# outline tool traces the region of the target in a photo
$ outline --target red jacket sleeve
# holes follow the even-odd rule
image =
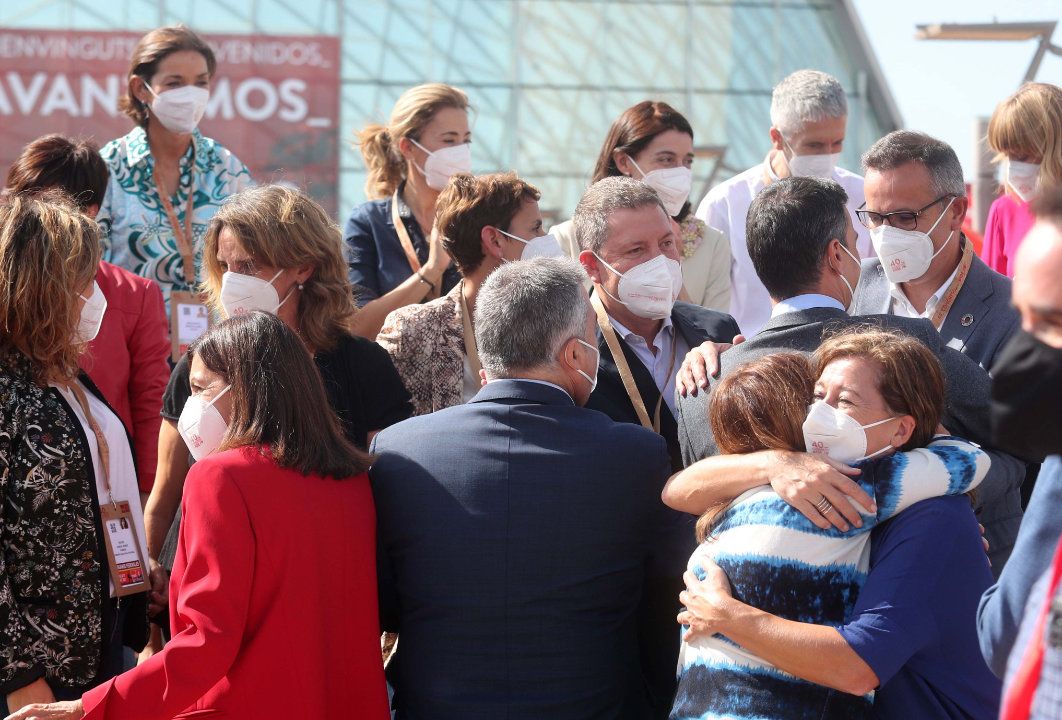
[[[1003,224],[1000,217],[1001,207],[1001,199],[997,198],[990,207],[989,213],[986,222],[983,245],[981,255],[983,260],[989,267],[1003,275],[1007,275],[1007,262]]]
[[[152,489],[156,472],[162,400],[170,373],[167,359],[170,353],[170,343],[166,313],[161,291],[156,283],[149,281],[143,289],[141,310],[132,333],[128,340],[130,363],[128,395],[130,401],[132,430],[137,461],[140,491],[147,493]]]
[[[196,464],[188,474],[184,491],[183,516],[176,565],[185,567],[173,589],[172,626],[181,629],[163,649],[143,664],[84,694],[85,720],[165,720],[186,709],[224,678],[236,658],[244,637],[253,577],[255,547],[248,510],[239,489],[216,464],[206,460]]]

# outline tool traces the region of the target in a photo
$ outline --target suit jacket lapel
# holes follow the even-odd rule
[[[989,269],[980,258],[975,255],[968,276],[962,286],[940,330],[941,335],[951,346],[961,350],[966,345],[978,322],[985,317],[988,307],[987,299],[993,294],[992,282],[988,276]]]
[[[623,352],[650,419],[652,420],[660,393],[649,371],[623,338],[619,338]],[[600,356],[599,371],[608,375],[619,385],[620,391],[625,393],[619,371],[611,352],[599,328],[597,332]],[[665,402],[661,404],[661,427],[662,433],[666,432],[668,422],[672,427],[676,427],[674,418]],[[633,403],[631,403],[631,410],[634,415]]]

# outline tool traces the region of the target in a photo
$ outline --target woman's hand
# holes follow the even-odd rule
[[[44,678],[39,678],[33,682],[8,694],[7,699],[7,708],[16,710],[32,704],[38,704],[53,703],[55,699],[50,687]]]
[[[424,272],[428,275],[428,279],[436,283],[436,287],[440,288],[442,275],[451,264],[452,259],[446,250],[443,244],[442,236],[437,227],[433,226],[429,240],[429,255],[427,263],[423,267]]]
[[[858,512],[852,505],[849,499],[862,507],[867,514],[877,514],[876,503],[862,488],[848,477],[860,475],[862,471],[825,456],[800,452],[780,451],[770,451],[764,455],[770,467],[771,486],[781,498],[804,515],[819,528],[825,530],[832,526],[843,532],[847,531],[850,523],[856,527],[862,527],[862,521]],[[824,506],[827,511],[821,512],[819,508]],[[824,498],[828,505],[823,505]]]
[[[685,609],[676,616],[678,623],[689,627],[683,639],[687,642],[703,637],[708,637],[719,632],[729,617],[729,609],[734,602],[729,581],[724,571],[711,560],[706,560],[705,569],[705,580],[700,582],[691,571],[685,572],[683,577],[686,584],[686,590],[680,593],[679,599]]]
[[[79,720],[85,716],[82,701],[80,699],[73,701],[56,702],[48,703],[35,703],[24,707],[8,716],[5,720]]]
[[[168,606],[169,574],[155,559],[149,559],[150,570],[149,575],[150,591],[148,597],[148,616],[155,616],[165,611]]]

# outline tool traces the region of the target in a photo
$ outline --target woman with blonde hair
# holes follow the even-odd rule
[[[356,315],[337,227],[320,205],[304,193],[277,184],[242,191],[222,206],[209,227],[204,240],[204,290],[213,313],[222,318],[259,310],[276,314],[300,338],[321,374],[329,404],[339,417],[345,436],[359,448],[366,448],[374,433],[411,415],[410,398],[388,354],[375,343],[352,334],[350,327]],[[197,449],[187,447],[180,435],[178,421],[192,390],[189,379],[190,358],[186,354],[173,370],[163,401],[157,477],[145,510],[150,555],[158,560],[161,551],[164,566],[172,562],[177,514],[185,478],[190,466],[189,453],[197,460]]]
[[[1040,194],[1041,188],[1062,185],[1062,87],[1046,83],[1026,83],[1019,90],[999,104],[991,117],[988,130],[988,142],[1004,169],[1004,193],[992,203],[987,220],[982,255],[988,266],[1012,278],[1017,248],[1034,222],[1028,204]]]
[[[469,100],[463,91],[440,82],[411,87],[397,100],[387,125],[370,124],[359,133],[358,143],[367,169],[366,194],[369,200],[352,211],[344,230],[344,240],[350,252],[350,275],[361,310],[355,324],[356,333],[375,339],[387,315],[398,308],[446,295],[461,280],[456,268],[452,268],[440,235],[433,231],[436,201],[452,174],[471,172],[471,134],[468,121]]]
[[[63,194],[48,191],[36,195],[14,194],[0,200],[0,526],[0,718],[29,704],[71,698],[122,671],[123,645],[142,648],[147,632],[145,583],[147,558],[133,450],[123,423],[78,364],[79,357],[99,330],[107,303],[94,279],[100,259],[99,228]],[[128,543],[128,572],[110,559],[121,543]]]

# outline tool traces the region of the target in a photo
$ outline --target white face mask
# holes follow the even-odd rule
[[[178,430],[192,456],[198,461],[215,451],[221,443],[229,427],[214,405],[231,387],[230,385],[221,390],[209,403],[203,399],[202,395],[193,395],[188,398],[177,423]]]
[[[472,170],[471,143],[466,143],[445,147],[435,151],[431,151],[412,138],[408,138],[414,145],[429,154],[423,169],[414,162],[414,166],[425,176],[425,181],[430,188],[441,191],[446,185],[451,176],[462,173],[470,174]]]
[[[823,179],[832,178],[834,170],[841,154],[797,155],[787,140],[783,136],[783,142],[793,155],[785,159],[791,175],[802,177],[815,177]]]
[[[889,450],[892,446],[888,445],[868,456],[866,452],[867,440],[865,430],[896,419],[895,416],[862,426],[855,419],[833,407],[821,399],[811,405],[806,419],[803,424],[803,435],[808,453],[825,455],[835,460],[848,464],[875,457]]]
[[[550,234],[535,237],[530,240],[526,240],[504,231],[499,228],[494,228],[500,233],[514,240],[521,242],[524,246],[522,250],[520,260],[530,260],[538,257],[561,258],[566,256],[554,235]]]
[[[1006,183],[1023,202],[1028,203],[1037,195],[1039,188],[1039,179],[1041,164],[1013,161],[1008,158],[1005,162],[1005,173]]]
[[[675,302],[682,289],[681,265],[676,261],[661,254],[621,274],[594,252],[595,257],[609,270],[620,278],[618,289],[619,297],[612,296],[602,285],[602,290],[613,299],[623,304],[635,314],[646,319],[659,320],[670,316]]]
[[[632,164],[642,175],[641,181],[645,183],[655,190],[663,203],[669,216],[674,217],[680,213],[688,198],[692,187],[692,171],[684,166],[658,169],[645,173],[632,158],[628,156]]]
[[[272,283],[284,272],[280,270],[268,281],[252,276],[228,271],[223,274],[220,301],[228,317],[247,313],[257,309],[274,313],[290,298],[295,289],[294,285],[282,301]]]
[[[595,346],[588,343],[581,339],[576,338],[577,342],[594,352],[595,356],[594,368],[594,375],[591,376],[582,370],[576,368],[576,371],[586,379],[590,384],[590,395],[596,389],[598,381],[598,369],[600,361],[599,349]]]
[[[93,280],[93,292],[86,298],[83,294],[78,296],[86,301],[81,310],[78,326],[75,332],[74,340],[75,344],[90,342],[96,338],[101,327],[103,318],[107,308],[107,300],[97,282]]]
[[[883,224],[870,230],[870,234],[874,248],[880,260],[887,279],[894,284],[900,283],[919,278],[926,273],[932,261],[948,244],[955,231],[949,233],[948,238],[935,253],[930,235],[940,223],[955,199],[953,196],[928,232],[896,228],[888,224]]]
[[[190,134],[197,126],[204,114],[210,93],[207,89],[191,85],[164,91],[158,94],[145,82],[145,86],[155,96],[151,104],[152,111],[162,125],[172,132],[180,134]]]
[[[854,289],[842,272],[841,271],[840,277],[848,289],[850,294],[849,300],[845,308],[848,312],[854,300]],[[842,242],[841,246],[844,251],[855,263],[861,275],[861,263],[847,248]]]

